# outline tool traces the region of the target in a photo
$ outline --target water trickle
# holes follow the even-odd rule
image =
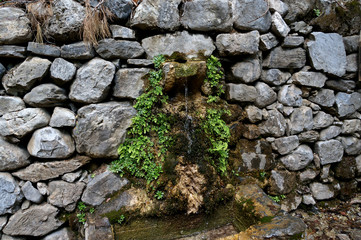
[[[188,84],[186,79],[185,86],[185,105],[186,117],[184,126],[188,142],[188,146],[187,153],[190,154],[192,149],[193,140],[192,139],[193,131],[194,131],[192,126],[193,124],[193,119],[188,113]]]

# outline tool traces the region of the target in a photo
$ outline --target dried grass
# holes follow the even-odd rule
[[[40,0],[40,1],[28,3],[26,7],[31,24],[32,28],[36,33],[35,41],[39,43],[43,43],[43,39],[44,39],[42,28],[48,23],[49,18],[53,15],[52,4],[52,0]]]

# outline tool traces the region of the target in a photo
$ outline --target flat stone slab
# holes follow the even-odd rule
[[[306,52],[305,50],[301,48],[297,48],[289,49],[280,47],[276,47],[276,48],[272,50],[268,56],[264,59],[263,66],[269,68],[282,68],[280,69],[287,68],[285,69],[302,68],[306,63]]]
[[[5,58],[18,58],[23,59],[21,58],[26,58],[26,48],[21,46],[11,45],[3,45],[1,46],[0,47],[0,57]]]

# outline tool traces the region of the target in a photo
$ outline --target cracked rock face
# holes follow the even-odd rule
[[[14,170],[19,168],[24,167],[30,164],[29,153],[24,149],[14,144],[10,143],[6,141],[0,137],[0,171],[5,171]]]
[[[11,175],[12,174],[6,173],[0,173],[0,215],[3,215],[7,213],[13,213],[18,209],[21,202],[23,198],[23,194],[21,192],[20,188],[17,183]]]

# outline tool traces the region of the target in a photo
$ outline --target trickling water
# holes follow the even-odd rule
[[[185,102],[186,118],[184,126],[188,142],[188,146],[187,153],[190,154],[192,149],[193,140],[192,139],[193,131],[194,131],[192,126],[193,120],[193,119],[188,113],[188,84],[186,79],[185,86]]]

